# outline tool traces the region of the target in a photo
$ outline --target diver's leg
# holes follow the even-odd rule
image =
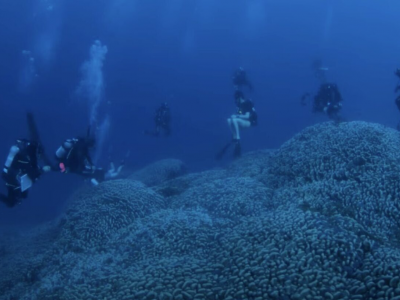
[[[237,129],[237,138],[234,151],[234,157],[237,158],[241,156],[241,146],[239,133],[239,129],[243,129],[251,127],[251,122],[247,120],[236,118],[234,123]]]
[[[112,178],[116,177],[115,176],[116,170],[115,166],[113,162],[111,162],[110,165],[110,167],[105,174],[104,177],[105,180]]]
[[[116,172],[117,174],[118,176],[122,170],[124,166],[122,163],[118,168]]]
[[[228,125],[231,131],[232,135],[232,137],[234,140],[237,139],[236,130],[234,124],[234,122],[235,118],[233,117],[227,119]]]
[[[231,140],[217,153],[216,158],[218,160],[222,159],[222,158],[231,145],[232,145],[233,141]],[[232,118],[229,118],[227,119],[228,125],[232,133],[233,137],[233,139],[235,138],[234,135],[234,129],[232,123]]]
[[[236,134],[235,144],[234,153],[234,158],[237,158],[241,156],[241,146],[240,141],[239,126],[241,119],[237,118],[234,118],[233,120],[233,124]]]
[[[241,129],[245,129],[251,127],[251,122],[247,120],[241,119],[236,119],[238,127]]]
[[[232,121],[233,129],[234,131],[233,136],[235,140],[240,140],[239,125],[240,119],[236,118],[233,118]]]

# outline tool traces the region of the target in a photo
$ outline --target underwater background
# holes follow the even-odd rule
[[[97,124],[98,143],[94,156],[98,165],[106,166],[111,162],[126,161],[124,179],[107,182],[96,188],[88,186],[80,177],[54,173],[44,175],[32,189],[28,198],[15,208],[0,207],[2,269],[7,271],[0,282],[5,299],[400,299],[398,264],[398,213],[400,147],[396,125],[400,116],[394,104],[396,79],[393,73],[399,65],[398,13],[400,4],[394,1],[238,0],[233,1],[189,0],[12,0],[0,0],[0,157],[5,159],[16,138],[27,137],[26,111],[33,112],[47,153],[50,157],[65,139],[84,134],[89,124]],[[244,93],[254,101],[260,125],[242,132],[243,159],[233,162],[230,155],[222,162],[215,161],[215,154],[231,137],[225,119],[234,112],[232,73],[239,67],[245,68],[255,90]],[[306,92],[315,94],[319,85],[311,67],[316,59],[328,67],[327,78],[338,85],[344,100],[342,114],[346,122],[334,126],[326,116],[311,113],[311,104],[300,106],[300,97]],[[143,135],[143,130],[153,128],[154,110],[165,100],[171,105],[172,136],[155,138]]]

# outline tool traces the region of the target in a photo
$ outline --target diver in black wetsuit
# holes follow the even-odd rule
[[[95,168],[90,155],[90,151],[95,145],[95,139],[91,138],[87,138],[77,137],[79,138],[68,139],[60,146],[56,152],[55,157],[59,165],[59,170],[64,173],[73,173],[83,175],[85,176],[91,173]]]
[[[86,138],[79,137],[81,138],[68,139],[60,146],[56,152],[56,159],[59,164],[55,170],[60,171],[63,173],[72,173],[80,175],[86,178],[90,178],[90,180],[93,185],[97,185],[101,182],[105,180],[113,179],[119,176],[124,166],[124,161],[122,161],[119,167],[116,169],[114,163],[110,162],[110,169],[106,170],[102,168],[98,168],[94,165],[90,155],[90,151],[95,145],[95,139],[89,137],[89,132]]]
[[[86,137],[86,138],[81,137],[70,139],[65,140],[63,144],[58,148],[55,154],[55,157],[58,163],[58,167],[55,168],[56,171],[60,171],[63,173],[72,173],[80,175],[86,178],[90,178],[93,185],[97,185],[99,181],[95,178],[101,176],[96,172],[100,172],[94,165],[90,155],[90,151],[95,145],[95,139],[90,137],[90,128]]]
[[[336,121],[340,121],[339,112],[342,107],[342,102],[343,100],[336,84],[326,83],[322,83],[317,94],[314,98],[313,112],[318,112],[327,113],[328,117]]]
[[[55,155],[56,159],[59,164],[55,170],[61,171],[63,173],[72,173],[80,175],[86,178],[90,178],[93,185],[98,185],[98,181],[102,176],[102,169],[96,169],[93,163],[90,155],[90,151],[95,145],[95,138],[85,137],[87,138],[77,137],[79,138],[67,139],[58,149]]]
[[[31,140],[24,139],[20,139],[11,147],[2,172],[2,176],[8,191],[8,196],[0,194],[0,201],[4,202],[9,207],[13,207],[22,201],[20,200],[27,198],[29,189],[39,178],[43,172],[47,172],[51,170],[50,166],[39,167],[39,161],[43,153],[43,149],[39,143]]]
[[[168,104],[169,103],[163,102],[159,108],[157,108],[156,113],[154,117],[154,122],[156,126],[155,130],[153,131],[149,130],[145,130],[144,133],[148,135],[157,136],[159,136],[162,130],[164,130],[165,135],[167,136],[171,135],[171,112]]]
[[[230,146],[233,144],[235,145],[234,153],[234,157],[237,158],[241,156],[240,131],[240,129],[249,128],[258,125],[258,117],[253,104],[250,100],[246,99],[241,91],[236,91],[234,95],[235,99],[235,103],[237,107],[237,113],[231,116],[227,121],[232,133],[232,141],[226,144],[224,148],[217,154],[217,159],[221,159]]]
[[[155,136],[159,136],[162,130],[164,130],[165,135],[168,136],[171,134],[170,122],[171,120],[170,108],[168,104],[165,102],[156,110],[154,121],[155,121],[155,130],[153,131],[148,130],[144,131],[145,134]]]
[[[247,86],[251,92],[253,89],[253,87],[250,81],[248,80],[246,72],[241,66],[240,68],[235,71],[233,76],[232,78],[235,89],[238,90],[242,88],[243,86]]]

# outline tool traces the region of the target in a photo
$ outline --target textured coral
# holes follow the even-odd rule
[[[292,185],[296,186],[312,182],[331,179],[339,181],[354,180],[360,182],[364,180],[369,180],[371,176],[377,177],[384,173],[391,175],[399,170],[400,153],[398,150],[400,141],[400,137],[397,131],[380,125],[363,122],[351,122],[349,123],[322,123],[306,129],[284,144],[277,152],[273,164],[275,176],[280,176],[275,179],[280,184]],[[383,181],[394,179],[385,177],[379,178],[378,188],[387,187],[381,185]]]
[[[225,218],[236,220],[241,217],[257,215],[268,209],[275,207],[270,199],[273,191],[267,188],[259,182],[249,177],[232,177],[230,178],[213,180],[202,184],[197,185],[182,194],[182,195],[171,200],[171,207],[176,209],[183,208],[193,208],[200,207],[205,209],[212,215],[216,217]]]
[[[25,292],[27,286],[34,288],[39,285],[40,274],[46,266],[48,253],[51,246],[57,239],[58,235],[58,230],[54,224],[48,224],[50,225],[33,229],[26,233],[21,234],[17,232],[12,232],[8,234],[2,234],[0,237],[0,268],[1,272],[0,281],[0,291],[13,291],[10,295],[17,299],[32,299],[29,297],[21,297]],[[2,296],[2,293],[0,293],[0,299],[9,299]]]
[[[70,251],[80,251],[91,246],[96,246],[101,247],[120,229],[130,224],[135,220],[157,211],[165,206],[164,200],[161,196],[145,187],[142,183],[131,180],[113,180],[102,184],[96,187],[88,188],[77,193],[70,204],[69,208],[60,222],[62,229],[61,238],[69,241],[66,245]]]
[[[181,194],[187,190],[200,185],[207,183],[214,180],[221,179],[234,176],[234,175],[221,169],[217,169],[215,170],[211,170],[198,173],[194,173],[185,175],[162,183],[152,188],[165,197],[169,197],[176,196]]]
[[[268,168],[275,152],[276,151],[270,150],[261,150],[263,151],[258,151],[245,154],[241,158],[236,160],[229,166],[228,165],[227,171],[230,175],[241,176],[256,177],[265,172]]]
[[[272,212],[265,212],[255,217],[243,218],[241,223],[220,223],[200,211],[177,211],[163,210],[121,231],[110,244],[108,253],[63,254],[64,264],[51,272],[49,268],[45,273],[39,295],[47,295],[53,299],[149,299],[379,299],[387,296],[393,298],[400,295],[398,288],[400,271],[399,251],[379,247],[373,240],[359,232],[359,227],[354,221],[340,216],[328,217],[315,213],[300,210],[294,205],[286,205]],[[57,288],[49,289],[51,279]],[[56,270],[61,270],[55,278]]]
[[[173,179],[182,175],[186,173],[186,165],[181,161],[177,159],[165,159],[154,163],[136,172],[129,177],[129,179],[141,181],[148,186],[154,186],[162,183],[168,180]]]
[[[400,140],[397,132],[378,125],[360,122],[338,124],[324,123],[306,129],[275,151],[261,151],[243,156],[225,170],[214,170],[168,180],[156,173],[143,172],[143,178],[154,176],[159,184],[150,188],[131,180],[117,180],[78,192],[70,203],[67,212],[55,228],[47,246],[31,249],[22,247],[16,254],[25,259],[24,266],[11,259],[13,247],[0,246],[0,254],[11,263],[0,262],[0,266],[13,271],[1,273],[0,287],[5,294],[0,299],[8,299],[11,295],[20,299],[162,299],[225,299],[282,300],[311,299],[322,300],[357,299],[400,300],[400,250],[395,243],[400,235],[397,219],[398,213],[400,158],[397,150]],[[34,274],[37,280],[23,281],[24,274]],[[36,234],[29,239],[34,241]]]
[[[379,125],[363,122],[337,123],[324,123],[306,129],[284,144],[276,153],[268,171],[258,177],[263,182],[272,188],[276,189],[276,196],[279,202],[295,199],[303,206],[329,215],[338,213],[356,219],[371,235],[393,241],[399,239],[399,224],[398,219],[400,203],[400,182],[399,178],[400,170],[400,137],[397,131]]]

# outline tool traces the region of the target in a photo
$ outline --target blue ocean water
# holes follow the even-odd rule
[[[84,64],[91,61],[90,49],[98,40],[108,51],[101,57],[95,56],[101,65],[93,66],[95,80],[102,76],[101,86],[89,85],[89,89],[100,91],[101,95],[88,96],[99,100],[97,109],[99,124],[107,117],[108,132],[97,163],[105,165],[111,160],[120,161],[128,151],[127,166],[135,170],[159,159],[174,157],[185,161],[193,172],[218,166],[214,159],[215,154],[230,136],[225,120],[235,109],[233,100],[232,73],[239,66],[245,67],[255,88],[253,93],[246,93],[254,101],[259,117],[259,126],[242,134],[244,151],[276,148],[306,126],[324,121],[327,117],[311,114],[311,106],[301,107],[298,100],[305,91],[316,92],[319,82],[314,78],[311,65],[315,59],[321,59],[328,68],[327,77],[338,84],[344,99],[343,115],[346,119],[371,121],[394,127],[399,116],[393,103],[396,80],[393,72],[398,65],[400,43],[396,36],[399,4],[392,1],[384,2],[373,1],[257,0],[246,1],[176,0],[143,1],[135,0],[92,0],[80,1],[52,0],[10,1],[0,0],[0,157],[5,158],[14,139],[27,136],[25,115],[28,110],[33,112],[47,152],[53,154],[61,142],[67,138],[84,133],[91,120],[94,102],[77,90],[85,79]],[[28,226],[53,219],[62,211],[66,200],[82,182],[81,178],[51,174],[42,178],[21,206],[14,209],[0,208],[0,226]],[[141,132],[152,127],[154,110],[164,101],[170,102],[172,114],[172,137],[152,139]]]

